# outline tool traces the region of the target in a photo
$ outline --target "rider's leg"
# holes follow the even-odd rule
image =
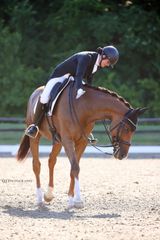
[[[44,115],[45,111],[45,104],[48,103],[50,95],[52,88],[57,81],[55,80],[57,79],[50,79],[46,85],[39,99],[37,104],[35,113],[34,115],[33,124],[32,124],[26,129],[25,134],[29,136],[30,137],[34,138],[36,137],[39,130],[39,126]]]
[[[37,135],[39,130],[39,126],[43,117],[44,117],[45,109],[45,105],[40,102],[40,98],[37,103],[36,110],[34,115],[33,124],[32,124],[26,129],[25,134],[29,136],[30,137],[35,138]]]
[[[50,93],[52,89],[57,82],[63,82],[64,80],[67,76],[65,74],[64,76],[57,78],[53,78],[48,81],[41,95],[39,100],[38,101],[35,114],[34,115],[33,124],[32,124],[26,129],[25,134],[29,136],[30,137],[35,138],[37,135],[39,130],[39,126],[41,122],[43,117],[44,117],[45,109],[45,104],[49,103],[48,102],[50,97]]]

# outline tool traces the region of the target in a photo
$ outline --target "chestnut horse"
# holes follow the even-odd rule
[[[60,96],[55,108],[54,113],[52,117],[52,121],[60,137],[60,141],[55,143],[49,156],[48,164],[49,166],[49,178],[48,189],[45,194],[42,193],[40,179],[40,163],[38,146],[39,148],[39,141],[42,136],[52,141],[52,135],[49,128],[46,116],[43,119],[40,126],[40,130],[36,138],[30,138],[24,134],[17,155],[17,160],[22,161],[30,151],[33,158],[33,170],[36,178],[37,196],[37,203],[42,204],[43,200],[48,202],[52,200],[53,196],[53,187],[54,167],[56,163],[57,157],[63,145],[65,152],[69,159],[71,165],[70,178],[70,185],[68,193],[69,198],[68,207],[83,207],[83,203],[81,199],[79,180],[79,173],[80,169],[79,164],[80,159],[88,143],[88,137],[92,130],[96,121],[98,120],[111,119],[110,134],[113,146],[114,157],[121,160],[127,156],[131,143],[131,139],[136,129],[137,119],[139,115],[143,113],[146,110],[139,108],[134,110],[129,103],[115,93],[106,89],[93,87],[87,85],[83,85],[86,92],[80,99],[75,99],[75,88],[72,92],[73,96],[71,105],[70,90],[70,86],[67,86]],[[33,92],[29,99],[26,120],[27,125],[32,124],[34,112],[33,110],[38,99],[42,92],[44,87],[40,87]],[[74,120],[73,111],[76,115]]]

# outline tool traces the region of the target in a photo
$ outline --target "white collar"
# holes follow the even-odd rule
[[[94,65],[92,72],[92,74],[96,72],[100,63],[101,57],[101,56],[102,55],[98,54],[97,59]]]

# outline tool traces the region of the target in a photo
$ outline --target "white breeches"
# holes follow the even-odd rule
[[[57,78],[53,78],[49,80],[44,89],[41,95],[40,100],[41,103],[44,104],[48,103],[50,97],[50,93],[55,84],[59,82],[62,83],[63,83],[64,80],[68,78],[70,74],[68,74],[70,73],[66,74],[63,76]],[[72,77],[70,77],[73,82],[74,78]]]

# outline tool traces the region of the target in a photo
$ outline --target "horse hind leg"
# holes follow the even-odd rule
[[[52,201],[53,197],[53,193],[54,181],[54,168],[57,160],[57,156],[59,153],[62,147],[61,143],[56,143],[58,144],[53,145],[52,150],[50,154],[48,162],[49,170],[49,181],[48,188],[47,192],[44,193],[44,199],[47,203],[48,202]]]
[[[41,187],[40,178],[41,162],[40,164],[39,157],[39,150],[38,146],[39,146],[40,135],[36,135],[38,136],[34,139],[32,138],[30,138],[30,148],[33,159],[33,163],[32,161],[33,167],[33,171],[35,175],[36,179],[36,200],[38,205],[41,205],[43,202],[43,195]]]

